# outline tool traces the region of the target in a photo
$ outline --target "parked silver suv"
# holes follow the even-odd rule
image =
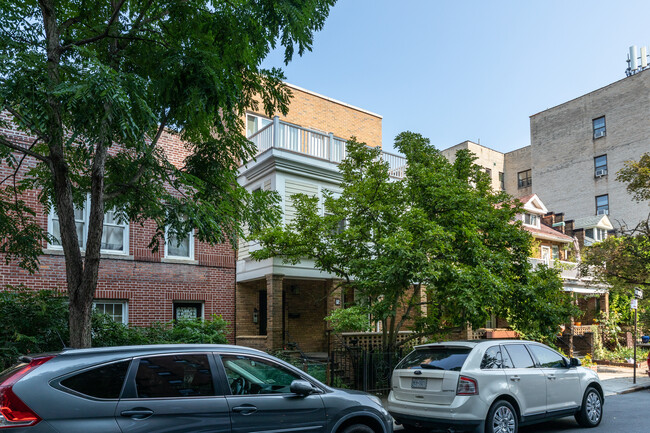
[[[388,399],[387,408],[396,421],[404,426],[405,430],[414,432],[427,431],[433,428],[451,428],[491,433],[517,433],[518,426],[571,415],[584,427],[595,427],[600,423],[603,413],[603,392],[597,373],[582,367],[576,358],[568,359],[545,345],[529,341],[487,341],[447,342],[418,346],[398,364],[392,375],[392,389]]]
[[[393,433],[393,420],[377,398],[361,392],[332,389],[291,365],[257,350],[230,345],[153,345],[75,350],[67,350],[61,353],[24,358],[23,362],[0,374],[0,430],[15,433],[147,433],[154,432],[177,433],[248,433],[261,431],[327,433]]]

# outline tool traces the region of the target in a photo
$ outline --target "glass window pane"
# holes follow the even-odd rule
[[[602,196],[600,196],[596,197],[597,205],[598,206],[606,206],[608,202],[608,196],[606,195]]]
[[[115,399],[119,398],[130,361],[123,361],[116,363],[106,365],[86,371],[61,381],[61,385],[78,392],[92,397],[110,399]]]
[[[184,238],[180,239],[175,235],[171,233],[168,233],[168,256],[185,257],[190,257],[190,236],[185,236]]]
[[[565,368],[566,364],[565,360],[562,356],[555,352],[549,349],[540,346],[534,345],[530,345],[528,346],[535,356],[539,362],[542,368]]]
[[[214,395],[213,381],[207,356],[203,354],[181,354],[177,355],[157,356],[140,359],[136,378],[137,398],[193,397],[198,396],[210,396]]]
[[[281,366],[262,360],[241,356],[223,355],[222,359],[226,372],[232,395],[269,394],[290,393],[290,385],[293,380],[302,379],[298,375]]]
[[[257,124],[256,117],[248,114],[247,119],[247,136],[249,137],[254,134],[257,130]]]
[[[124,227],[110,226],[105,225],[103,228],[101,247],[102,249],[107,250],[124,251],[124,237],[125,229]]]
[[[593,123],[594,129],[597,129],[605,127],[605,118],[604,116],[593,120]]]
[[[505,346],[504,346],[510,357],[513,363],[515,368],[534,368],[535,366],[533,361],[529,353],[526,348],[523,344],[510,344]]]
[[[596,169],[601,168],[606,168],[607,164],[607,157],[606,155],[602,155],[595,158],[595,165]]]
[[[502,360],[500,346],[493,346],[488,348],[485,353],[480,366],[481,369],[496,369],[501,368]]]
[[[467,357],[471,350],[471,348],[460,347],[456,348],[440,347],[425,347],[414,350],[398,364],[397,369],[434,369],[443,370],[460,371]]]

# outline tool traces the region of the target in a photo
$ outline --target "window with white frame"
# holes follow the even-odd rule
[[[251,136],[272,122],[272,120],[258,115],[248,113],[246,117],[246,127],[247,137]]]
[[[128,242],[129,234],[129,223],[125,216],[114,210],[108,210],[104,216],[103,229],[101,243],[101,251],[106,253],[117,254],[128,254],[129,248]],[[90,202],[89,196],[84,203],[82,208],[75,208],[75,221],[78,240],[81,250],[85,249],[87,239]],[[61,248],[61,240],[59,219],[53,207],[48,216],[48,232],[54,238],[48,247],[52,248]]]
[[[594,240],[595,241],[602,241],[606,239],[607,237],[607,230],[599,228],[589,228],[585,230],[585,236],[590,238]]]
[[[524,224],[535,227],[539,228],[540,226],[540,220],[538,215],[530,213],[525,213],[524,216]]]
[[[128,306],[126,301],[116,300],[94,300],[93,303],[93,309],[99,312],[106,314],[111,317],[114,321],[119,323],[128,324]]]
[[[193,260],[194,258],[194,235],[193,230],[184,235],[180,235],[167,228],[165,236],[165,257],[169,258]]]

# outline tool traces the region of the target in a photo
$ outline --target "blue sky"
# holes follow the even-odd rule
[[[391,151],[395,135],[404,130],[419,132],[430,139],[437,148],[446,148],[468,139],[505,152],[530,144],[529,116],[579,96],[625,77],[627,53],[629,45],[650,45],[650,32],[645,17],[650,16],[650,2],[638,0],[617,1],[547,0],[482,0],[340,0],[332,10],[323,30],[315,35],[313,51],[295,59],[287,66],[283,66],[281,53],[275,52],[265,60],[264,66],[282,66],[288,82],[383,115],[383,148]]]

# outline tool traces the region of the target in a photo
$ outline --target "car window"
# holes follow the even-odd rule
[[[483,357],[480,367],[482,369],[498,369],[503,368],[502,352],[499,345],[493,346],[487,349]]]
[[[119,398],[130,362],[130,361],[122,361],[90,369],[62,380],[60,384],[65,387],[85,395],[98,398],[111,399],[115,399]]]
[[[472,348],[464,347],[423,347],[415,350],[408,355],[398,364],[397,369],[430,369],[445,370],[460,371],[464,363]]]
[[[556,352],[541,346],[535,345],[529,345],[528,347],[532,352],[539,362],[541,367],[546,368],[566,368],[566,362],[564,358]]]
[[[209,364],[207,354],[177,354],[175,355],[153,356],[140,359],[136,376],[136,382],[137,398],[187,397],[206,396],[214,395],[213,379]]]
[[[505,349],[504,346],[499,346],[501,347],[502,363],[502,368],[513,368],[513,364],[511,359],[508,353]]]
[[[270,394],[291,393],[290,386],[293,381],[302,377],[280,365],[264,360],[258,358],[239,355],[222,355],[221,358],[224,366],[231,391],[233,395]]]
[[[534,368],[535,365],[529,353],[526,348],[524,344],[509,344],[504,346],[510,357],[514,365],[514,368]]]

